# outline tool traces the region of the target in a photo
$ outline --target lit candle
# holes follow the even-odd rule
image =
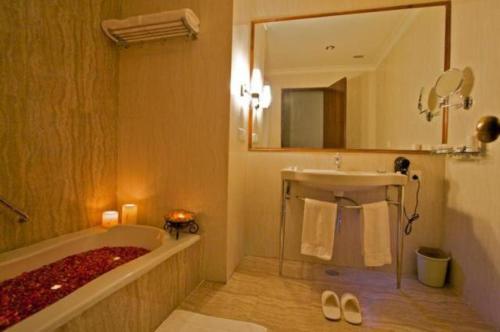
[[[138,208],[136,204],[124,204],[122,207],[122,224],[136,224],[137,222],[137,212]]]
[[[102,226],[106,228],[110,228],[117,225],[118,223],[118,219],[119,215],[118,211],[104,211],[102,215]]]
[[[195,219],[194,213],[184,210],[174,210],[170,212],[166,218],[170,221],[175,222],[187,222]]]

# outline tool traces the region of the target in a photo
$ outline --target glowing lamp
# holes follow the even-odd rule
[[[271,87],[268,85],[264,85],[263,88],[261,95],[260,103],[262,108],[265,109],[269,108],[271,104],[272,98],[271,91]]]
[[[252,74],[250,86],[250,93],[253,94],[257,94],[257,95],[261,93],[263,86],[263,80],[261,71],[258,69],[253,69]]]
[[[245,85],[241,85],[240,92],[241,97],[250,97],[252,107],[256,110],[269,108],[272,100],[271,91],[271,87],[268,85],[264,85],[262,73],[259,69],[253,69],[252,74],[250,86],[248,89]]]

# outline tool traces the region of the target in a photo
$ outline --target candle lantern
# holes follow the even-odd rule
[[[164,229],[170,233],[175,230],[176,234],[176,239],[180,238],[179,237],[179,232],[184,229],[187,229],[190,233],[194,234],[198,232],[199,227],[195,220],[195,213],[184,210],[172,210],[166,217],[165,215],[165,220]]]

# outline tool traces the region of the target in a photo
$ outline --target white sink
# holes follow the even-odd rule
[[[398,173],[388,172],[383,173],[379,172],[365,171],[345,171],[325,169],[306,169],[302,170],[288,169],[282,169],[281,174],[283,180],[301,182],[303,185],[325,190],[344,191],[354,191],[374,189],[374,187],[393,185],[401,186],[407,184],[407,176]]]

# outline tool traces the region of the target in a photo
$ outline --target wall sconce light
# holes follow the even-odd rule
[[[262,91],[260,99],[260,102],[263,109],[265,109],[269,108],[272,101],[272,98],[271,89],[270,85],[264,85]]]
[[[246,95],[250,96],[253,109],[265,109],[269,108],[272,100],[271,91],[271,87],[268,85],[263,85],[263,81],[261,71],[258,69],[254,69],[252,72],[252,76],[249,90],[246,85],[242,85],[240,90],[240,94],[243,98]]]

